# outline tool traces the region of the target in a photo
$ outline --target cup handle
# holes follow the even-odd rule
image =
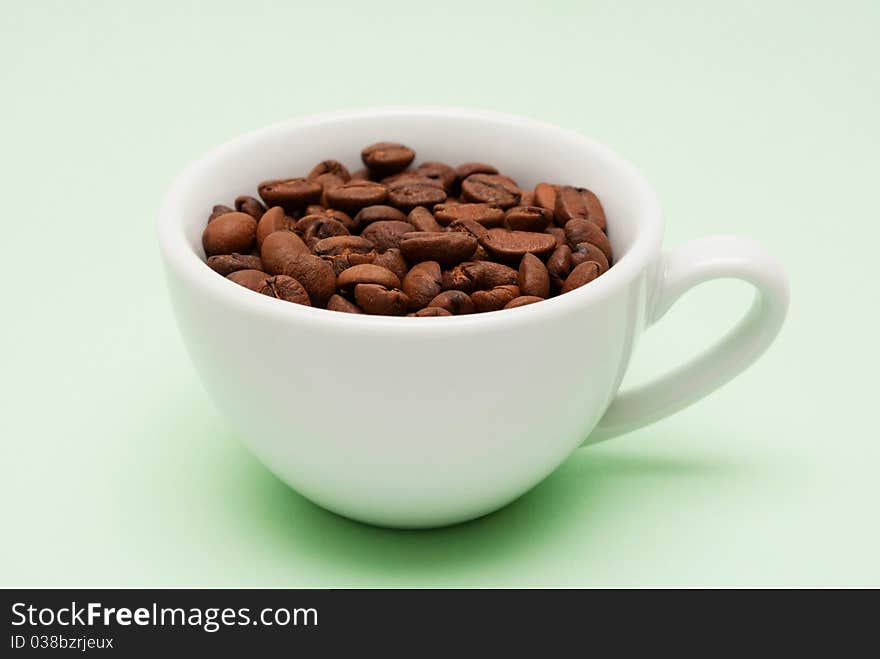
[[[655,276],[653,290],[649,290],[646,319],[647,327],[661,319],[679,297],[694,286],[713,279],[735,278],[750,282],[757,290],[751,308],[735,327],[713,346],[692,360],[653,381],[618,394],[611,403],[595,429],[582,445],[590,445],[631,431],[654,422],[690,405],[730,380],[751,365],[771,344],[780,330],[787,312],[789,300],[788,280],[780,265],[755,242],[739,236],[719,235],[696,240],[664,253]]]

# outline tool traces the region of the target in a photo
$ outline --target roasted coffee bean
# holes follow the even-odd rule
[[[547,260],[547,267],[553,288],[558,291],[561,287],[573,268],[572,257],[572,251],[566,243],[557,247]]]
[[[468,162],[458,165],[455,169],[455,174],[459,183],[473,174],[483,174],[496,175],[500,172],[493,166],[488,164],[476,162]]]
[[[410,299],[410,307],[415,310],[424,307],[442,291],[442,278],[440,264],[435,261],[424,261],[412,267],[403,279],[402,289]]]
[[[589,243],[578,243],[572,251],[571,261],[573,267],[587,261],[595,261],[600,267],[600,275],[607,271],[610,267],[606,255],[597,247]]]
[[[265,181],[258,186],[258,193],[267,206],[281,206],[288,212],[299,210],[320,200],[322,191],[322,185],[315,181],[304,178],[294,178]]]
[[[431,260],[436,261],[443,266],[450,266],[461,262],[471,257],[476,249],[478,243],[474,237],[468,234],[459,232],[412,232],[403,235],[399,246],[403,255],[409,262],[414,263]]]
[[[391,271],[402,280],[407,272],[408,266],[406,261],[398,248],[391,248],[375,255],[370,262],[374,264],[385,268]]]
[[[505,265],[489,261],[470,261],[461,264],[443,273],[443,278],[442,282],[444,290],[461,290],[468,293],[481,289],[490,289],[500,286],[517,284],[517,271]]]
[[[574,218],[583,218],[589,220],[604,230],[606,226],[606,220],[603,207],[594,193],[586,188],[578,188],[570,186],[565,186],[560,188],[557,194],[555,205],[555,214],[557,222],[561,225]]]
[[[574,218],[565,223],[565,228],[566,236],[570,246],[572,246],[582,243],[589,243],[594,245],[600,249],[606,257],[609,263],[612,257],[612,249],[609,240],[605,234],[597,225],[590,221],[582,218]]]
[[[422,206],[417,206],[408,214],[407,221],[414,226],[416,231],[437,232],[443,231],[443,229],[429,210]]]
[[[556,242],[554,237],[550,234],[521,231],[512,231],[505,229],[498,228],[488,230],[485,236],[480,240],[480,244],[494,257],[499,260],[509,262],[514,261],[518,263],[524,254],[532,253],[540,257],[549,254],[555,248]]]
[[[377,257],[377,253],[374,250],[364,254],[348,251],[343,253],[334,255],[325,255],[320,257],[329,263],[337,276],[346,269],[358,265],[373,263]]]
[[[526,295],[515,298],[509,302],[504,306],[504,309],[510,309],[531,304],[542,301],[546,298],[541,297],[531,296]]]
[[[276,274],[284,274],[292,277],[299,281],[308,293],[313,306],[325,306],[327,301],[336,291],[336,274],[331,264],[319,257],[311,254],[303,254],[294,259],[289,261],[284,264],[283,272]]]
[[[382,252],[386,250],[399,247],[401,240],[404,235],[412,232],[414,228],[409,222],[403,221],[379,221],[371,224],[364,229],[362,233],[363,237],[369,240],[374,244],[377,251]]]
[[[446,203],[435,206],[433,213],[438,223],[448,226],[453,222],[459,220],[469,220],[474,221],[488,228],[501,226],[504,221],[505,213],[499,208],[486,203],[459,203],[455,204]]]
[[[550,226],[544,231],[547,233],[553,235],[556,240],[556,246],[567,244],[567,239],[565,231],[562,227],[554,226]]]
[[[247,269],[236,271],[228,275],[227,279],[256,292],[260,291],[266,279],[272,276],[264,271]]]
[[[223,276],[226,276],[236,271],[249,269],[258,270],[263,270],[263,266],[259,256],[234,253],[232,254],[211,256],[206,260],[209,267]]]
[[[345,212],[336,209],[328,208],[318,205],[311,205],[306,208],[304,215],[318,215],[339,221],[347,228],[350,233],[355,233],[359,228],[357,222]]]
[[[243,195],[238,197],[234,200],[235,210],[246,213],[252,216],[258,222],[266,211],[266,207],[256,199],[250,196]]]
[[[439,182],[426,177],[416,176],[407,176],[399,179],[388,186],[388,199],[390,204],[406,212],[418,206],[430,207],[443,202],[446,198],[446,191]]]
[[[256,232],[256,239],[257,247],[261,248],[264,241],[267,236],[276,231],[295,231],[296,221],[287,215],[282,207],[278,206],[274,206],[265,212],[258,222]]]
[[[307,178],[321,180],[322,177],[332,176],[344,183],[351,179],[351,174],[344,164],[336,160],[329,159],[319,162],[310,172]]]
[[[257,221],[249,215],[241,212],[232,212],[217,217],[205,227],[202,237],[202,244],[207,256],[236,253],[246,253],[250,251],[255,242]]]
[[[374,222],[381,221],[407,221],[407,216],[398,209],[387,205],[376,205],[366,207],[360,210],[355,217],[355,221],[360,228],[363,228]]]
[[[533,191],[524,190],[521,195],[520,204],[522,206],[533,206],[537,205],[535,202],[535,196]]]
[[[505,285],[486,290],[477,291],[471,294],[471,298],[476,312],[483,312],[500,310],[507,304],[514,299],[520,296],[519,288],[515,285]]]
[[[270,234],[264,239],[261,249],[261,257],[265,270],[273,275],[284,274],[291,274],[285,270],[290,262],[309,254],[309,248],[296,233],[285,231],[277,231]]]
[[[259,292],[265,295],[289,302],[307,306],[311,306],[310,300],[305,288],[295,278],[284,275],[278,275],[265,279],[262,287]]]
[[[531,253],[528,253],[523,256],[518,273],[517,282],[522,296],[532,296],[544,298],[548,297],[550,293],[550,276],[547,268],[543,262]]]
[[[405,170],[415,158],[415,151],[401,144],[389,142],[380,142],[365,147],[360,154],[364,164],[374,176],[386,176]]]
[[[405,314],[409,304],[409,300],[405,293],[398,289],[390,289],[378,284],[357,284],[354,290],[355,300],[360,308],[367,314],[400,316]]]
[[[363,314],[363,311],[358,306],[339,295],[335,294],[328,300],[326,308],[329,310],[334,311],[356,314]]]
[[[544,208],[554,215],[555,211],[557,192],[557,186],[547,183],[538,183],[534,190],[534,198],[535,204]]]
[[[456,174],[454,169],[450,166],[444,163],[435,161],[431,161],[420,164],[414,171],[418,175],[432,179],[441,183],[443,187],[447,192],[451,190],[456,180]]]
[[[472,174],[462,181],[461,185],[463,198],[468,202],[485,203],[492,204],[504,209],[517,205],[521,197],[521,191],[513,180],[506,176],[487,174]]]
[[[540,206],[528,206],[520,205],[508,209],[504,215],[504,224],[511,230],[542,232],[549,226],[553,218],[553,214]]]
[[[444,308],[440,307],[425,307],[413,313],[407,314],[408,316],[415,317],[432,317],[450,316],[454,315]]]
[[[597,262],[587,261],[575,267],[566,279],[561,289],[561,293],[565,293],[580,287],[592,281],[598,277],[600,273],[600,267]]]
[[[358,284],[379,284],[389,289],[401,287],[401,281],[393,272],[385,268],[372,264],[365,264],[350,267],[338,275],[336,283],[337,288],[344,291],[353,289]]]
[[[209,223],[221,215],[229,213],[235,212],[235,209],[225,205],[216,205],[212,207],[212,211],[208,218]]]
[[[327,192],[327,202],[333,207],[353,215],[368,206],[382,204],[387,196],[387,191],[384,185],[370,181],[353,179],[347,183],[333,188]]]
[[[301,235],[306,244],[312,247],[316,243],[321,240],[328,237],[349,235],[348,229],[338,220],[321,215],[305,216],[297,222],[296,229]]]
[[[457,290],[449,290],[439,294],[429,302],[428,307],[438,307],[444,309],[453,315],[462,315],[474,313],[475,309],[473,302],[468,294]]]
[[[459,232],[469,234],[479,241],[487,235],[488,229],[478,222],[471,219],[458,219],[460,220],[455,220],[449,225],[448,230],[454,232]]]
[[[337,236],[323,239],[313,246],[314,253],[320,256],[333,256],[348,253],[366,254],[374,250],[374,246],[372,242],[360,236]]]

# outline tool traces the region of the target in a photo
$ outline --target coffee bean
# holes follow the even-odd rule
[[[401,240],[404,235],[412,232],[414,228],[409,222],[403,221],[379,221],[371,224],[363,230],[362,235],[373,243],[378,252],[382,252],[388,249],[399,247]]]
[[[474,313],[475,307],[469,295],[461,291],[453,290],[449,290],[439,294],[429,302],[428,307],[438,307],[444,309],[453,315],[462,315]]]
[[[250,196],[243,195],[238,197],[234,200],[235,210],[246,213],[252,216],[258,222],[266,211],[266,207],[256,199]]]
[[[551,226],[545,229],[545,233],[553,235],[556,241],[556,246],[567,244],[567,238],[564,229],[561,227],[555,226]]]
[[[547,183],[539,183],[534,190],[535,204],[544,208],[552,214],[555,214],[555,210],[557,193],[557,186]]]
[[[603,207],[594,193],[586,188],[578,188],[570,186],[563,186],[557,193],[555,209],[556,220],[561,225],[574,218],[581,218],[588,219],[600,228],[604,230],[606,226],[606,220]]]
[[[418,231],[431,232],[442,232],[443,228],[437,222],[433,214],[429,210],[422,206],[417,206],[411,210],[406,220]]]
[[[297,222],[287,215],[281,206],[274,206],[266,211],[259,220],[256,231],[256,243],[258,248],[261,248],[264,241],[268,235],[277,231],[294,231]]]
[[[406,261],[398,248],[391,248],[377,254],[370,262],[374,264],[385,268],[393,272],[401,281],[407,273],[408,266]]]
[[[278,275],[265,279],[262,287],[259,292],[265,295],[289,302],[307,306],[311,306],[310,300],[305,288],[295,278],[284,275]]]
[[[366,254],[374,250],[374,246],[372,242],[360,236],[338,236],[323,239],[314,245],[313,249],[315,254],[321,256],[325,255],[332,256],[348,253]]]
[[[488,229],[478,222],[474,220],[465,218],[466,219],[461,219],[455,220],[449,225],[448,230],[454,232],[458,232],[465,233],[472,236],[479,241],[483,239],[488,233]]]
[[[362,180],[352,180],[347,183],[336,187],[327,192],[327,202],[333,207],[351,214],[355,214],[367,206],[382,204],[387,196],[387,191],[384,185],[370,181]]]
[[[399,247],[404,257],[411,263],[433,260],[444,266],[450,266],[468,259],[475,252],[477,245],[477,240],[468,234],[459,232],[412,232],[403,235]]]
[[[598,277],[600,273],[600,268],[599,264],[591,261],[587,261],[575,267],[566,279],[561,290],[563,294],[580,287],[592,281]]]
[[[509,229],[514,230],[540,232],[545,230],[550,224],[554,214],[539,206],[528,206],[520,205],[508,209],[504,215],[504,223]]]
[[[308,293],[313,306],[325,306],[327,301],[336,291],[336,274],[331,264],[319,257],[311,254],[303,254],[284,264],[283,272],[273,274],[284,274],[292,277],[299,281]],[[277,233],[273,235],[286,235]],[[272,236],[267,241],[271,240]]]
[[[407,314],[408,316],[415,317],[431,317],[452,316],[453,314],[441,307],[425,307],[413,313]]]
[[[483,174],[496,175],[500,172],[493,166],[488,164],[476,162],[468,162],[458,165],[454,170],[457,179],[459,183],[473,174]]]
[[[595,261],[600,267],[600,275],[607,271],[610,267],[607,259],[604,253],[597,247],[589,243],[578,243],[572,251],[572,255],[571,259],[573,267],[587,261]]]
[[[243,253],[249,252],[255,241],[257,221],[249,215],[241,212],[232,212],[217,217],[205,227],[202,237],[202,242],[206,257],[220,254]]]
[[[216,205],[212,207],[212,211],[208,218],[209,223],[221,215],[229,213],[235,212],[235,209],[224,205]]]
[[[456,180],[455,170],[450,166],[444,163],[435,161],[430,161],[421,164],[413,171],[418,175],[432,179],[441,183],[443,187],[447,192],[451,190]]]
[[[513,180],[506,176],[486,174],[472,174],[462,181],[462,197],[468,202],[487,203],[492,204],[504,209],[517,205],[521,197],[521,191]]]
[[[354,290],[355,299],[359,307],[368,314],[400,316],[405,314],[409,304],[409,300],[405,293],[398,289],[390,289],[378,284],[357,284]]]
[[[334,294],[328,301],[326,308],[329,310],[334,311],[356,314],[363,314],[363,311],[357,306],[340,295]]]
[[[440,264],[435,261],[424,261],[412,267],[403,279],[402,289],[409,298],[411,309],[419,309],[424,307],[442,291],[441,283],[442,279]]]
[[[518,273],[517,283],[520,289],[521,295],[545,298],[549,296],[550,292],[550,276],[547,268],[542,261],[531,253],[528,253],[523,256]]]
[[[228,275],[227,278],[232,281],[251,290],[258,292],[262,289],[263,284],[270,275],[264,271],[249,269],[236,271]]]
[[[338,220],[322,215],[308,215],[299,220],[296,225],[296,231],[300,234],[307,245],[312,246],[319,241],[328,237],[349,235],[349,230]]]
[[[337,288],[344,291],[353,289],[358,284],[379,284],[390,289],[401,287],[401,281],[393,272],[385,268],[372,264],[364,264],[351,267],[340,273],[336,281]]]
[[[337,209],[325,208],[319,205],[309,205],[305,211],[305,215],[319,215],[327,218],[336,220],[343,224],[350,233],[355,233],[359,228],[359,224],[346,213]]]
[[[351,179],[351,174],[344,164],[336,160],[330,159],[319,162],[310,172],[307,178],[320,180],[323,177],[331,176],[340,180],[344,183]]]
[[[594,245],[600,249],[606,257],[609,263],[612,257],[612,249],[609,241],[607,237],[597,225],[590,221],[582,218],[574,218],[565,223],[565,228],[566,236],[570,246],[582,243],[589,243]]]
[[[437,222],[443,225],[448,225],[457,220],[469,220],[474,221],[486,227],[500,227],[503,223],[505,214],[501,209],[486,203],[463,203],[453,204],[446,203],[435,206],[434,215]]]
[[[513,262],[519,262],[523,255],[527,253],[532,253],[540,257],[548,254],[555,248],[556,242],[554,237],[550,234],[521,231],[512,231],[505,229],[498,228],[488,230],[485,236],[480,240],[480,244],[494,257],[502,261]]]
[[[443,290],[461,290],[468,293],[480,289],[490,289],[500,286],[517,284],[517,271],[505,265],[489,261],[469,261],[461,264],[443,273]]]
[[[547,261],[547,268],[551,279],[551,283],[555,290],[559,290],[570,273],[573,267],[571,250],[566,243],[557,247],[550,256]]]
[[[546,298],[541,297],[531,296],[526,295],[515,298],[509,302],[504,306],[504,309],[510,309],[531,304],[542,301]]]
[[[361,156],[363,162],[372,175],[387,176],[406,169],[415,158],[415,151],[401,144],[389,142],[379,142],[363,148]]]
[[[315,181],[304,178],[294,178],[265,181],[259,184],[258,189],[259,195],[268,206],[281,206],[288,212],[300,210],[310,204],[318,202],[321,198],[322,188],[321,184]]]
[[[277,231],[270,234],[264,239],[261,249],[261,258],[266,271],[274,275],[291,273],[285,271],[289,263],[309,253],[309,248],[296,233],[286,231]]]
[[[358,226],[362,228],[374,222],[381,221],[407,221],[407,216],[398,209],[387,205],[373,205],[361,209],[354,218]]]
[[[426,177],[408,176],[397,180],[388,186],[388,199],[390,204],[407,212],[418,206],[432,207],[436,204],[441,203],[446,199],[446,193],[442,185],[437,181]]]
[[[477,291],[471,294],[471,299],[474,305],[476,312],[483,312],[500,310],[507,304],[514,299],[520,296],[519,288],[515,285],[505,285],[493,288],[489,290],[483,290]]]
[[[533,191],[524,190],[521,195],[520,204],[522,206],[533,206],[537,205],[535,201],[535,196]]]
[[[263,270],[263,266],[259,256],[234,253],[232,254],[211,256],[206,260],[209,267],[223,276],[226,276],[236,271],[249,269],[258,270]]]

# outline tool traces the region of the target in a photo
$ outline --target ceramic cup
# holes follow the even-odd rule
[[[607,148],[579,134],[527,118],[474,110],[418,108],[391,108],[331,113],[279,123],[234,139],[188,166],[167,191],[158,220],[159,242],[180,331],[206,389],[250,450],[277,476],[311,501],[341,515],[373,524],[408,528],[439,526],[475,518],[504,506],[540,482],[581,446],[631,431],[693,403],[745,369],[770,345],[782,325],[788,304],[788,281],[777,263],[751,240],[730,235],[705,238],[662,252],[663,220],[656,193],[631,165]],[[357,169],[360,147],[383,139],[413,146],[420,158],[453,163],[475,160],[491,162],[526,189],[543,180],[590,187],[603,201],[616,263],[603,277],[562,296],[521,308],[459,317],[409,318],[351,315],[287,303],[249,291],[208,269],[199,239],[213,203],[227,203],[238,194],[254,194],[260,180],[305,174],[319,161],[332,156]],[[640,335],[692,286],[716,278],[739,278],[755,286],[752,308],[731,332],[696,359],[636,390],[617,392]]]

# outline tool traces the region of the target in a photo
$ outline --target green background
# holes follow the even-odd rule
[[[509,586],[560,585],[880,585],[880,446],[877,417],[880,128],[880,4],[873,2],[701,2],[383,3],[3,2],[0,48],[3,277],[0,492],[0,585]],[[318,509],[281,484],[246,452],[202,391],[178,337],[166,295],[153,228],[159,198],[178,170],[210,147],[265,123],[329,109],[386,104],[446,104],[484,107],[541,118],[595,137],[634,161],[661,194],[667,217],[667,246],[719,231],[754,236],[784,263],[793,282],[791,315],[775,347],[749,371],[704,401],[656,425],[578,453],[536,489],[500,513],[466,525],[429,532],[395,532],[356,524]],[[642,341],[629,384],[680,362],[725,330],[745,309],[752,293],[743,285],[721,281],[692,292]]]

